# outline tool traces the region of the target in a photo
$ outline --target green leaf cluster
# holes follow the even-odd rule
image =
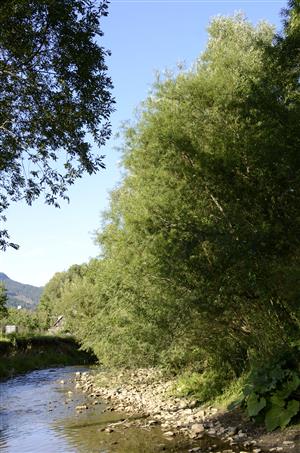
[[[298,371],[287,368],[286,361],[282,361],[273,366],[265,367],[261,367],[250,375],[248,384],[245,386],[244,393],[245,400],[244,400],[248,415],[259,420],[264,419],[267,430],[272,431],[278,427],[285,428],[298,413],[300,408],[299,397],[300,376]]]

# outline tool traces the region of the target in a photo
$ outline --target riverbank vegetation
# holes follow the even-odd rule
[[[215,398],[239,380],[243,383],[237,404],[244,405],[250,417],[264,419],[269,430],[286,426],[299,412],[300,365],[299,292],[300,262],[300,217],[299,213],[300,173],[299,169],[300,129],[299,61],[300,57],[300,3],[291,0],[285,14],[282,34],[276,35],[272,27],[263,22],[254,27],[242,15],[215,18],[210,25],[207,48],[190,71],[180,70],[157,79],[149,96],[142,105],[135,123],[124,129],[123,161],[124,178],[111,195],[110,205],[96,239],[102,255],[81,266],[72,266],[69,271],[55,275],[45,288],[39,309],[46,324],[53,315],[64,314],[67,328],[87,348],[91,348],[106,366],[160,366],[177,374],[185,373],[185,393],[194,392],[202,402]]]
[[[72,337],[36,336],[19,336],[13,335],[11,336],[0,337],[0,379],[42,368],[58,366],[91,364],[95,362],[95,355],[79,350],[79,345]]]

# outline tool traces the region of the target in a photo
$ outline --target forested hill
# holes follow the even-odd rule
[[[43,287],[36,287],[31,285],[25,284],[15,281],[11,279],[4,273],[0,272],[0,281],[3,281],[5,286],[7,290],[8,300],[8,307],[16,307],[20,305],[25,308],[32,309],[36,307],[39,302]]]

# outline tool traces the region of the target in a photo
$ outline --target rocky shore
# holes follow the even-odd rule
[[[92,404],[97,404],[104,400],[107,404],[106,411],[116,411],[126,414],[124,420],[118,422],[118,426],[123,425],[124,429],[133,425],[148,429],[156,425],[160,426],[166,438],[172,438],[179,435],[184,435],[194,441],[199,440],[199,447],[194,445],[190,452],[203,452],[201,439],[209,437],[216,441],[208,450],[222,453],[247,452],[257,453],[270,452],[294,453],[300,450],[300,429],[295,427],[282,431],[269,434],[261,427],[255,425],[245,417],[242,411],[237,410],[230,412],[220,408],[209,406],[200,406],[196,400],[185,398],[178,398],[171,395],[175,384],[174,379],[166,379],[158,369],[139,369],[132,371],[125,371],[114,373],[105,371],[96,373],[83,373],[77,372],[75,378],[75,388],[87,393]],[[102,428],[107,432],[113,432],[116,427],[114,423]],[[76,408],[80,411],[88,409],[88,405]]]

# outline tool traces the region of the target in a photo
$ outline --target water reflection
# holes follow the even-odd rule
[[[62,386],[58,381],[62,379],[68,379],[73,370],[70,366],[71,368],[37,371],[8,380],[0,383],[0,450],[9,453],[31,453],[35,452],[52,453],[59,451],[66,453],[74,453],[74,448],[70,448],[67,441],[62,438],[61,434],[56,432],[52,427],[53,421],[59,417],[64,417],[71,408],[61,400],[62,394]]]

